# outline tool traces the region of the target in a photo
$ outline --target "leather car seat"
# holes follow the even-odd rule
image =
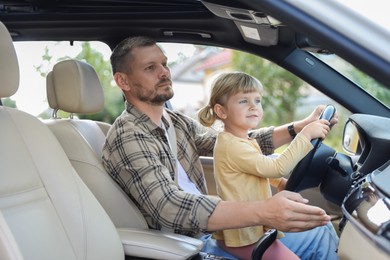
[[[0,106],[0,168],[0,259],[46,259],[50,260],[57,259],[71,260],[75,259],[124,259],[125,254],[115,226],[103,208],[87,187],[73,168],[60,144],[48,127],[35,117],[17,109]],[[10,97],[17,91],[19,83],[19,71],[16,53],[9,33],[4,25],[0,22],[0,98]]]
[[[80,119],[73,117],[73,113],[92,114],[102,111],[104,107],[104,96],[102,87],[94,68],[88,64],[84,62],[76,60],[66,60],[55,64],[52,71],[47,75],[46,84],[47,97],[49,105],[53,110],[53,118],[49,120],[44,121],[55,135],[64,149],[70,161],[80,176],[107,212],[117,228],[133,228],[148,229],[147,224],[142,215],[134,204],[116,183],[112,179],[106,172],[101,162],[102,149],[105,139],[105,135],[111,125],[100,122],[86,119]],[[57,116],[58,109],[70,113],[71,113],[69,118],[62,119]]]
[[[47,96],[50,107],[54,109],[53,118],[44,121],[55,135],[63,147],[70,161],[80,176],[105,209],[117,228],[123,243],[126,255],[145,257],[155,259],[187,259],[199,252],[203,244],[200,240],[168,232],[149,229],[143,216],[136,206],[104,169],[101,157],[106,134],[110,125],[101,122],[85,119],[79,119],[73,116],[74,113],[85,114],[99,113],[104,107],[104,97],[101,84],[93,67],[87,63],[77,60],[71,59],[58,62],[47,76]],[[70,117],[62,119],[57,116],[58,109],[70,113]]]

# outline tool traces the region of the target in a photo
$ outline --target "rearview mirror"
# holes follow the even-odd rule
[[[348,121],[345,125],[344,129],[343,138],[343,147],[346,152],[352,154],[352,155],[356,155],[358,151],[359,141],[359,135],[358,130],[354,124],[350,121]]]

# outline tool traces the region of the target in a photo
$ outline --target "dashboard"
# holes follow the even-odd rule
[[[355,250],[363,253],[372,258],[375,253],[374,259],[388,259],[390,252],[390,118],[359,114],[355,114],[350,117],[344,128],[343,145],[345,150],[349,152],[349,163],[353,168],[341,166],[339,168],[345,168],[340,170],[336,178],[339,186],[345,191],[349,184],[350,187],[342,199],[341,205],[343,216],[339,226],[342,233],[340,240],[340,257],[348,251],[348,258],[353,257],[358,257],[352,259],[363,259],[361,254],[352,256],[351,250],[344,251],[343,248],[351,248],[352,243],[356,249],[361,247],[361,250]],[[323,192],[329,192],[328,197],[333,198],[337,196],[337,200],[340,201],[341,194],[336,195],[331,193],[329,189],[322,189]],[[333,189],[338,189],[338,187],[333,186]],[[351,174],[344,174],[351,171]],[[332,184],[335,184],[334,179]]]

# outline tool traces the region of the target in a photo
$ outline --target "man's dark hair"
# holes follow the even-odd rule
[[[146,47],[155,45],[156,41],[152,38],[144,36],[138,36],[134,37],[129,37],[120,42],[114,49],[111,55],[110,60],[112,68],[113,74],[117,72],[127,72],[130,68],[127,67],[127,62],[132,60],[131,53],[134,48],[141,47]]]

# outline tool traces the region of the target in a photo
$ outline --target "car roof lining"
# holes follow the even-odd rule
[[[16,0],[8,1],[2,1],[2,11],[13,12],[20,12],[22,11],[29,12],[33,11],[42,13],[47,12],[59,11],[64,12],[96,13],[98,11],[102,13],[120,12],[121,11],[130,12],[132,11],[149,13],[167,11],[177,12],[181,10],[188,10],[189,6],[193,10],[207,10],[199,0],[168,0],[164,1],[146,0],[117,0],[113,1],[97,0],[58,0],[54,1],[48,0]]]
[[[54,2],[42,0],[17,0],[7,4],[0,4],[0,16],[12,35],[14,41],[21,41],[36,40],[40,41],[49,40],[60,41],[64,40],[71,41],[102,41],[106,43],[112,48],[118,44],[121,40],[129,36],[144,35],[152,37],[161,42],[174,42],[216,46],[249,51],[253,49],[254,53],[258,54],[277,63],[281,62],[285,53],[291,50],[291,46],[295,45],[295,36],[293,31],[287,27],[264,24],[255,24],[250,22],[224,18],[214,15],[201,1],[191,0],[168,0],[163,3],[166,8],[162,10],[154,10],[162,4],[157,1],[113,1],[119,7],[103,8],[107,5],[106,1],[66,1],[62,0]],[[239,31],[242,26],[251,27],[259,31],[262,41],[247,39],[239,33],[231,33],[233,27]],[[278,52],[270,52],[268,48],[273,45],[282,51]],[[242,9],[236,9],[229,7],[229,9],[238,10],[242,13],[254,12]],[[227,4],[234,6],[235,1],[226,1]],[[88,8],[88,4],[97,5],[92,8]],[[29,13],[24,10],[35,10]],[[73,9],[79,10],[73,14]],[[189,12],[188,6],[192,7]],[[111,26],[115,24],[115,29]]]
[[[295,29],[289,26],[268,24],[255,24],[255,26],[277,27],[277,44],[259,45],[259,43],[249,42],[242,37],[237,23],[252,23],[223,18],[214,14],[201,1],[193,0],[168,0],[162,3],[166,8],[159,10],[160,2],[148,0],[142,1],[126,0],[116,1],[60,0],[56,1],[44,0],[0,0],[0,19],[8,28],[15,41],[26,41],[30,40],[39,41],[103,41],[111,48],[115,47],[120,41],[129,36],[144,35],[155,38],[159,42],[170,42],[209,45],[234,49],[247,52],[261,56],[300,76],[306,81],[314,80],[301,68],[295,68],[289,62],[289,55],[297,49],[303,49],[315,52],[329,52],[337,50],[341,54],[348,52],[350,62],[364,71],[370,70],[375,72],[376,78],[386,85],[388,85],[389,74],[386,66],[378,66],[377,56],[372,55],[361,61],[362,52],[349,48],[350,44],[346,38],[341,47],[329,44],[334,50],[323,49],[314,41],[323,42],[317,39],[311,39],[299,32],[308,31],[293,25]],[[270,0],[242,0],[238,1],[228,0],[205,0],[209,3],[226,5],[233,9],[239,6],[246,13],[263,10],[269,13],[273,13],[273,5],[277,5],[276,1]],[[315,17],[306,17],[304,23],[308,26],[315,23]],[[352,100],[345,106],[352,111],[356,111]],[[325,89],[320,91],[326,92],[325,88],[331,88],[326,83],[315,82]],[[118,3],[111,8],[103,8],[108,3]],[[285,21],[291,19],[287,10]],[[330,94],[332,98],[337,99],[337,93]],[[318,29],[315,35],[321,34],[322,27]],[[75,14],[72,9],[79,9]],[[295,11],[292,7],[291,14]],[[97,6],[90,8],[92,4]],[[24,10],[18,11],[18,7]],[[29,8],[32,12],[26,12]]]
[[[277,26],[264,23],[267,19],[263,13],[212,4],[205,2],[193,0],[168,0],[163,2],[147,0],[141,1],[128,1],[124,0],[110,1],[84,0],[59,0],[54,2],[45,0],[18,0],[14,1],[0,1],[0,14],[3,21],[10,30],[14,40],[27,40],[31,34],[36,39],[47,37],[54,39],[61,37],[56,35],[56,29],[66,30],[67,37],[73,40],[81,40],[82,36],[77,33],[77,27],[84,29],[87,28],[95,36],[98,29],[102,35],[108,34],[108,38],[113,37],[110,26],[111,21],[116,23],[123,21],[125,27],[115,31],[116,38],[123,38],[129,35],[135,35],[139,32],[155,37],[160,35],[151,28],[158,28],[162,23],[167,32],[176,32],[179,39],[186,34],[200,35],[209,35],[213,42],[203,41],[204,43],[218,45],[225,41],[224,35],[231,36],[231,21],[234,20],[240,30],[245,25],[261,30],[261,38],[267,41],[248,41],[254,44],[267,46],[271,44],[277,44],[278,40]],[[261,22],[257,24],[228,15],[250,15]],[[222,10],[228,10],[224,17],[214,16],[218,8]],[[24,21],[35,20],[32,24],[17,25]],[[94,37],[87,34],[83,40],[89,40]],[[37,26],[45,32],[34,31]],[[102,31],[107,23],[107,30]],[[229,5],[235,1],[227,1]],[[248,40],[243,33],[243,39]],[[19,23],[14,25],[13,21]]]

